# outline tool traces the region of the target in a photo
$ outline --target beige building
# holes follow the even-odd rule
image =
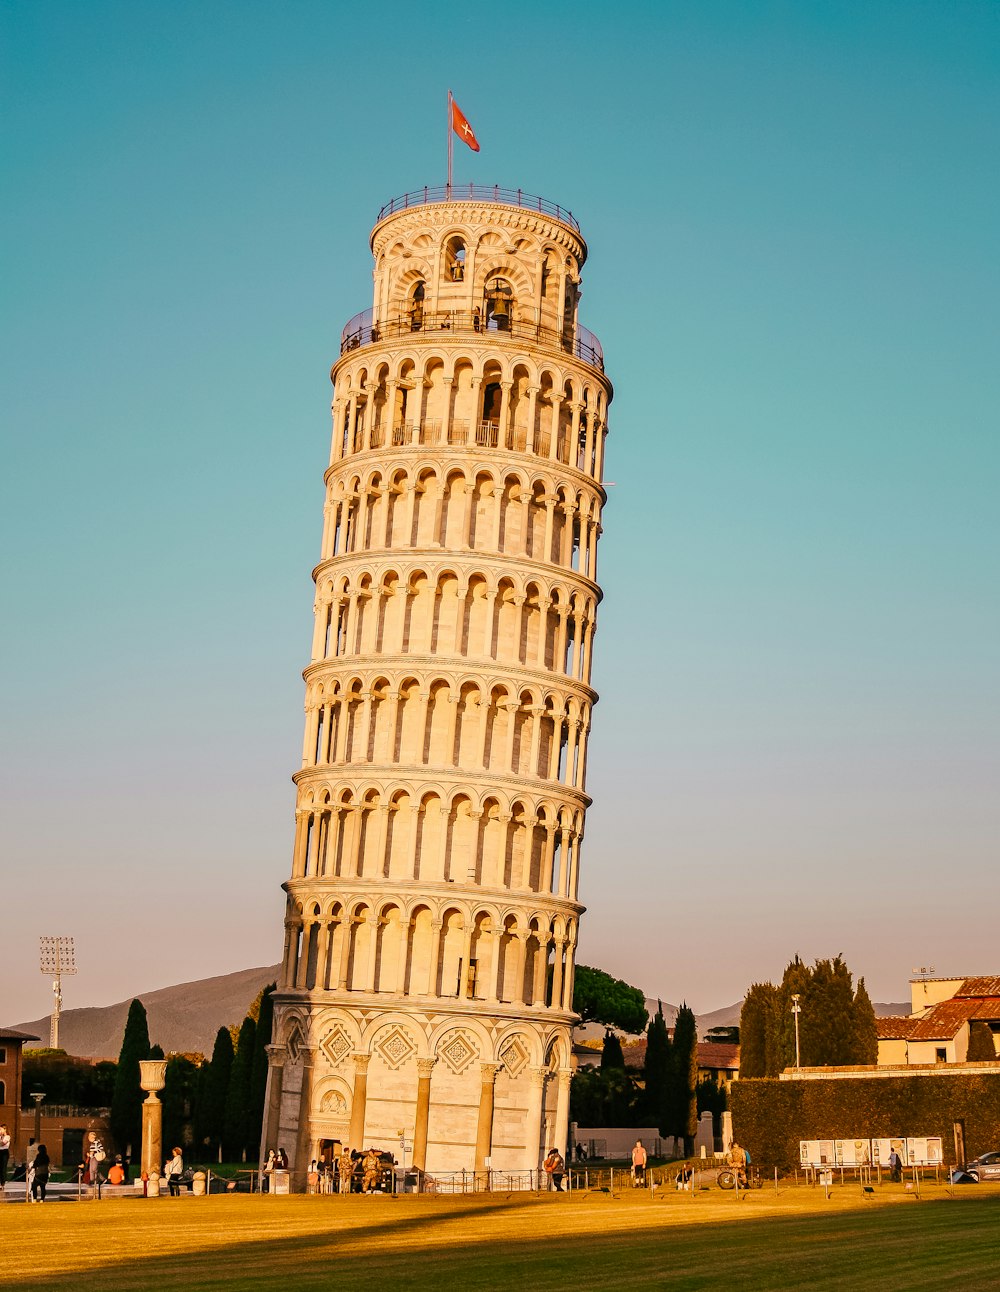
[[[427,1171],[535,1169],[546,1146],[566,1143],[571,1069],[570,1030],[588,739],[595,694],[589,685],[597,605],[596,550],[605,495],[601,482],[610,389],[599,344],[577,321],[585,243],[570,212],[519,191],[465,188],[412,193],[382,209],[372,233],[374,306],[348,323],[333,370],[333,443],[326,488],[311,663],[306,670],[306,720],[291,878],[287,883],[284,964],[277,1002],[263,1145],[286,1147],[295,1171],[335,1145],[378,1146]]]
[[[918,1065],[941,1063],[964,1063],[967,1059],[971,1024],[978,1021],[989,1027],[995,1048],[1000,1055],[1000,977],[979,976],[970,978],[941,978],[919,977],[911,980],[911,1016],[888,1016],[877,1019],[879,1066]]]

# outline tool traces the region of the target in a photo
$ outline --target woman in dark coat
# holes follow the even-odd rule
[[[46,1189],[49,1177],[50,1161],[45,1144],[39,1144],[37,1153],[34,1162],[34,1171],[32,1187],[32,1201],[45,1202]]]

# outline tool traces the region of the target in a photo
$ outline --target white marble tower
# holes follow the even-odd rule
[[[326,490],[311,662],[306,670],[306,720],[291,877],[286,884],[284,972],[278,990],[263,1144],[287,1148],[296,1175],[326,1146],[384,1147],[425,1170],[533,1171],[548,1144],[565,1146],[568,1123],[571,1012],[588,737],[595,694],[589,685],[597,603],[596,552],[605,495],[601,482],[610,388],[599,343],[577,321],[585,243],[569,211],[516,190],[457,186],[408,194],[382,208],[372,234],[374,304],[346,326],[333,370],[333,440]]]

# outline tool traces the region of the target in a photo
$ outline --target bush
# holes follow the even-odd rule
[[[807,1080],[745,1079],[734,1082],[730,1090],[734,1138],[749,1149],[755,1164],[789,1170],[799,1163],[799,1140],[816,1139],[886,1138],[893,1136],[941,1136],[946,1164],[954,1162],[953,1122],[964,1121],[966,1150],[969,1158],[1000,1147],[1000,1071],[995,1073],[885,1077],[863,1076],[848,1078]]]

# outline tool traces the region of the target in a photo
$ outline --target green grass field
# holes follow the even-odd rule
[[[882,1189],[874,1201],[863,1201],[856,1186],[837,1189],[828,1201],[820,1189],[786,1187],[778,1196],[766,1190],[739,1199],[716,1190],[695,1195],[671,1193],[654,1201],[648,1193],[451,1197],[217,1197],[0,1206],[0,1287],[24,1290],[154,1289],[158,1292],[201,1289],[242,1290],[356,1287],[360,1289],[627,1288],[654,1286],[681,1289],[923,1289],[1000,1287],[1000,1188],[926,1188],[921,1201],[896,1189]]]

